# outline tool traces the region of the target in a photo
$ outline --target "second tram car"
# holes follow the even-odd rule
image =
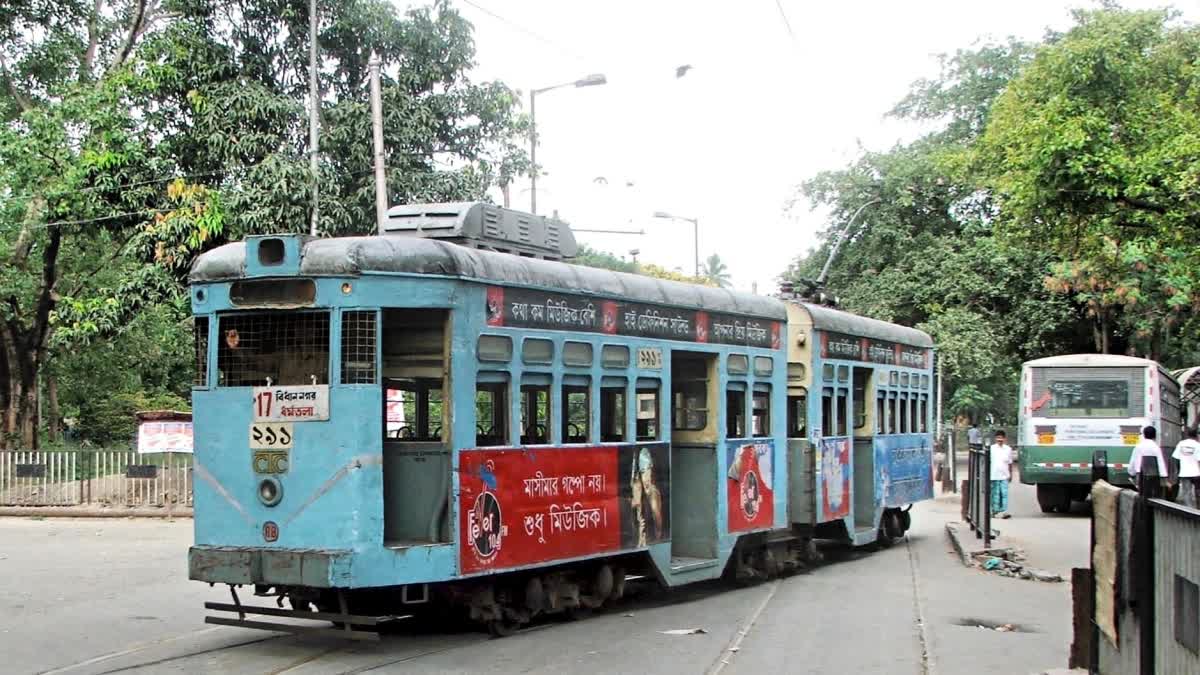
[[[287,630],[294,625],[246,619],[251,615],[335,621],[347,637],[363,637],[383,616],[458,609],[503,635],[539,614],[593,608],[621,595],[627,574],[651,576],[669,587],[726,575],[769,576],[801,563],[814,538],[838,538],[860,545],[900,537],[909,526],[907,506],[932,496],[932,341],[925,333],[817,305],[581,267],[554,260],[574,251],[572,235],[562,223],[481,204],[394,207],[386,231],[371,237],[316,239],[298,235],[258,236],[205,253],[193,266],[190,289],[196,329],[195,438],[195,544],[189,551],[189,578],[289,600],[291,609],[213,602],[209,623]]]

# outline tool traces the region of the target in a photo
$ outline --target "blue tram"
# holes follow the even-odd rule
[[[258,236],[204,253],[193,266],[190,289],[196,330],[195,435],[195,545],[189,550],[189,577],[278,597],[278,608],[211,602],[210,623],[290,630],[291,624],[250,620],[247,615],[334,621],[351,638],[390,615],[460,610],[502,635],[539,614],[588,610],[620,596],[629,575],[651,576],[669,587],[722,576],[767,577],[803,563],[815,538],[835,538],[862,545],[901,537],[909,525],[908,506],[932,496],[931,379],[932,344],[928,334],[790,298],[772,298],[569,265],[575,246],[570,229],[556,221],[475,203],[395,207],[378,236],[319,239],[296,235]]]

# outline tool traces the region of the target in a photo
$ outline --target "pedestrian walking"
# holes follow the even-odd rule
[[[1012,516],[1007,512],[1008,506],[1009,485],[1012,478],[1011,465],[1013,461],[1013,449],[1006,443],[1006,433],[1002,430],[996,430],[994,442],[990,447],[990,462],[991,506],[993,516],[1002,519],[1006,519]]]
[[[1185,439],[1178,443],[1171,457],[1178,461],[1179,471],[1179,489],[1177,497],[1178,503],[1193,508],[1197,508],[1198,497],[1197,492],[1200,487],[1200,443],[1197,439],[1199,433],[1197,427],[1190,427],[1185,430]]]
[[[1141,470],[1143,458],[1151,456],[1156,457],[1160,480],[1164,486],[1169,476],[1165,459],[1158,443],[1156,429],[1152,426],[1145,426],[1142,431],[1142,437],[1134,448],[1127,466],[1127,470],[1136,488],[1138,475]]]
[[[982,435],[976,423],[972,422],[967,431],[967,441],[969,448],[978,450],[982,448],[983,444]]]

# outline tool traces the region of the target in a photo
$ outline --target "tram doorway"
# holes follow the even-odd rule
[[[717,355],[699,352],[673,351],[671,355],[671,415],[671,479],[670,510],[672,545],[672,569],[678,573],[717,558],[718,506],[717,461],[721,446],[718,435],[718,390]]]
[[[449,312],[444,310],[385,309],[383,313],[382,358],[384,412],[383,467],[384,545],[395,548],[449,541],[450,456],[449,449],[450,406],[446,405],[447,395]]]
[[[875,473],[874,448],[874,408],[871,404],[874,398],[874,369],[854,366],[852,380],[852,421],[853,455],[852,460],[854,520],[855,528],[859,530],[874,527],[875,497],[874,477]]]

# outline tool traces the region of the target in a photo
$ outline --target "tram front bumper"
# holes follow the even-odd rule
[[[351,552],[344,550],[307,550],[246,547],[193,546],[189,550],[189,579],[213,583],[274,585],[325,588],[344,586],[336,582],[350,566]]]

